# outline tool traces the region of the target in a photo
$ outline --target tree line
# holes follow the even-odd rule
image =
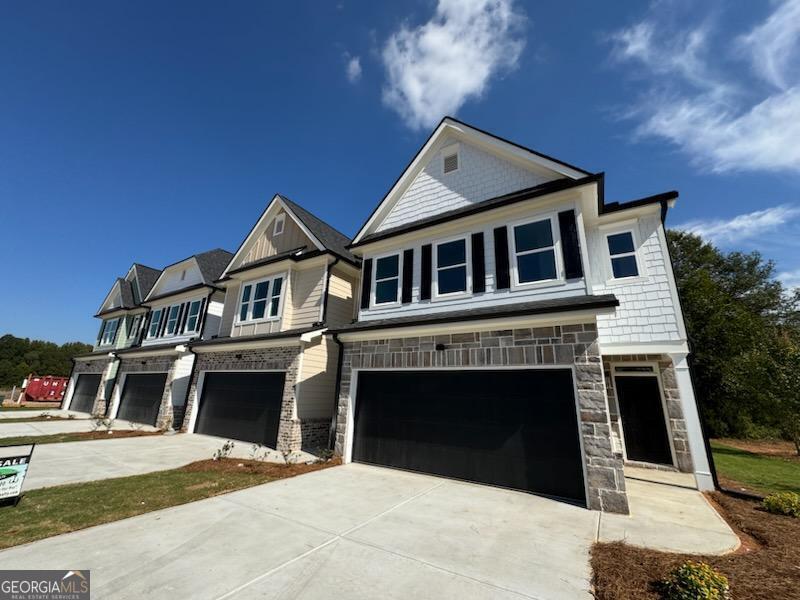
[[[71,342],[60,345],[51,342],[21,338],[8,334],[0,336],[0,388],[11,388],[22,383],[23,379],[30,374],[65,376],[69,375],[72,365],[71,358],[76,355],[91,352],[93,346],[79,342]]]

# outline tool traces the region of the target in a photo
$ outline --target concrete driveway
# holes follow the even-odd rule
[[[212,458],[213,453],[225,443],[225,439],[197,434],[167,434],[150,436],[37,445],[23,487],[26,490],[65,484],[133,475],[180,467],[191,462]],[[233,457],[248,458],[252,444],[244,442],[235,442]],[[268,461],[283,462],[283,455],[266,449]],[[307,460],[315,458],[306,453],[296,453],[295,460]]]
[[[91,569],[93,598],[295,599],[312,600],[349,599],[520,599],[590,598],[589,548],[598,536],[601,514],[528,494],[370,466],[349,464],[37,542],[0,552],[0,563],[6,569]],[[696,491],[682,489],[682,504],[696,504],[701,523],[689,523],[697,553],[714,550],[697,539],[697,529],[720,530],[724,525]],[[678,513],[672,523],[665,514],[647,534],[667,549],[684,526]],[[644,493],[649,502],[658,502],[658,487]],[[631,527],[643,535],[648,530],[645,522]],[[639,506],[633,505],[634,516],[622,517],[636,523]],[[673,510],[666,503],[660,513]]]

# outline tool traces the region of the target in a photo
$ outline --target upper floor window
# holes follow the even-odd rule
[[[442,296],[468,292],[468,255],[466,238],[436,244],[436,268],[435,272],[436,296]]]
[[[243,285],[240,300],[238,316],[239,322],[275,319],[279,316],[283,276],[261,280],[247,283]]]
[[[195,300],[189,304],[183,333],[193,333],[197,331],[200,319],[200,314],[201,300]]]
[[[613,276],[616,279],[639,276],[639,270],[636,255],[634,239],[631,231],[624,232],[607,235],[607,240]]]
[[[129,328],[128,333],[128,338],[134,338],[138,333],[139,328],[141,319],[141,315],[134,315],[131,319]]]
[[[375,277],[374,275],[375,286],[374,305],[397,303],[400,283],[400,259],[399,254],[389,255],[375,259]]]
[[[285,226],[285,216],[287,216],[283,213],[275,217],[273,228],[273,236],[277,236],[283,233]]]
[[[165,331],[165,335],[174,335],[178,330],[180,310],[180,305],[174,305],[169,307],[167,314],[167,319]]]
[[[557,279],[558,275],[552,218],[547,218],[542,220],[517,225],[513,227],[513,252],[515,260],[516,284],[522,284]]]
[[[104,321],[101,337],[100,345],[106,345],[111,344],[115,341],[120,318],[117,318]]]
[[[153,310],[148,330],[147,337],[150,338],[156,337],[159,331],[164,311],[163,307]]]

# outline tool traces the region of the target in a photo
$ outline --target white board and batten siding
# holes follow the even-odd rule
[[[235,264],[235,269],[253,262],[305,246],[313,250],[314,244],[291,217],[287,215],[285,211],[281,210],[266,224],[263,232],[256,237],[247,253],[239,264]],[[283,215],[284,227],[282,234],[274,235],[274,229],[275,219]]]
[[[477,147],[454,138],[445,138],[440,147],[398,200],[377,228],[377,232],[404,225],[445,212],[520,190],[536,186],[561,177],[557,173],[543,169],[526,168],[496,156]],[[455,143],[458,149],[459,165],[456,171],[444,174],[443,165],[444,154],[449,154]]]

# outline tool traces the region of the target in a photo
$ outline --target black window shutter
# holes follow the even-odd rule
[[[484,236],[483,232],[473,233],[471,239],[472,265],[472,292],[485,292],[485,268],[484,245]]]
[[[207,312],[206,310],[208,302],[208,298],[202,298],[197,316],[197,321],[196,332],[202,336],[202,333],[205,323]]]
[[[510,288],[510,280],[508,248],[508,233],[506,225],[494,229],[494,244],[496,279],[496,289],[506,289]]]
[[[572,209],[568,211],[560,212],[558,216],[561,237],[562,251],[566,279],[573,279],[582,277],[583,275],[579,241],[575,213]]]
[[[420,293],[420,299],[425,300],[429,300],[431,296],[432,270],[432,246],[429,244],[421,246],[421,270]]]
[[[102,321],[100,329],[97,338],[97,345],[99,346],[102,340],[102,339],[106,324],[106,321]]]
[[[402,303],[405,304],[410,303],[412,299],[413,267],[413,259],[414,253],[413,249],[408,249],[403,252],[403,266],[402,289]]]
[[[361,298],[361,308],[365,309],[369,308],[372,282],[372,259],[366,259],[363,263]]]
[[[145,338],[149,330],[150,323],[152,316],[152,311],[148,311],[143,320],[143,324],[140,327],[139,334],[137,337],[138,340],[141,340]]]
[[[181,307],[176,332],[178,334],[182,334],[184,331],[185,325],[188,315],[190,304],[190,302],[185,302]]]
[[[166,327],[170,306],[167,306],[163,308],[162,307],[159,327],[158,337],[163,337]]]

